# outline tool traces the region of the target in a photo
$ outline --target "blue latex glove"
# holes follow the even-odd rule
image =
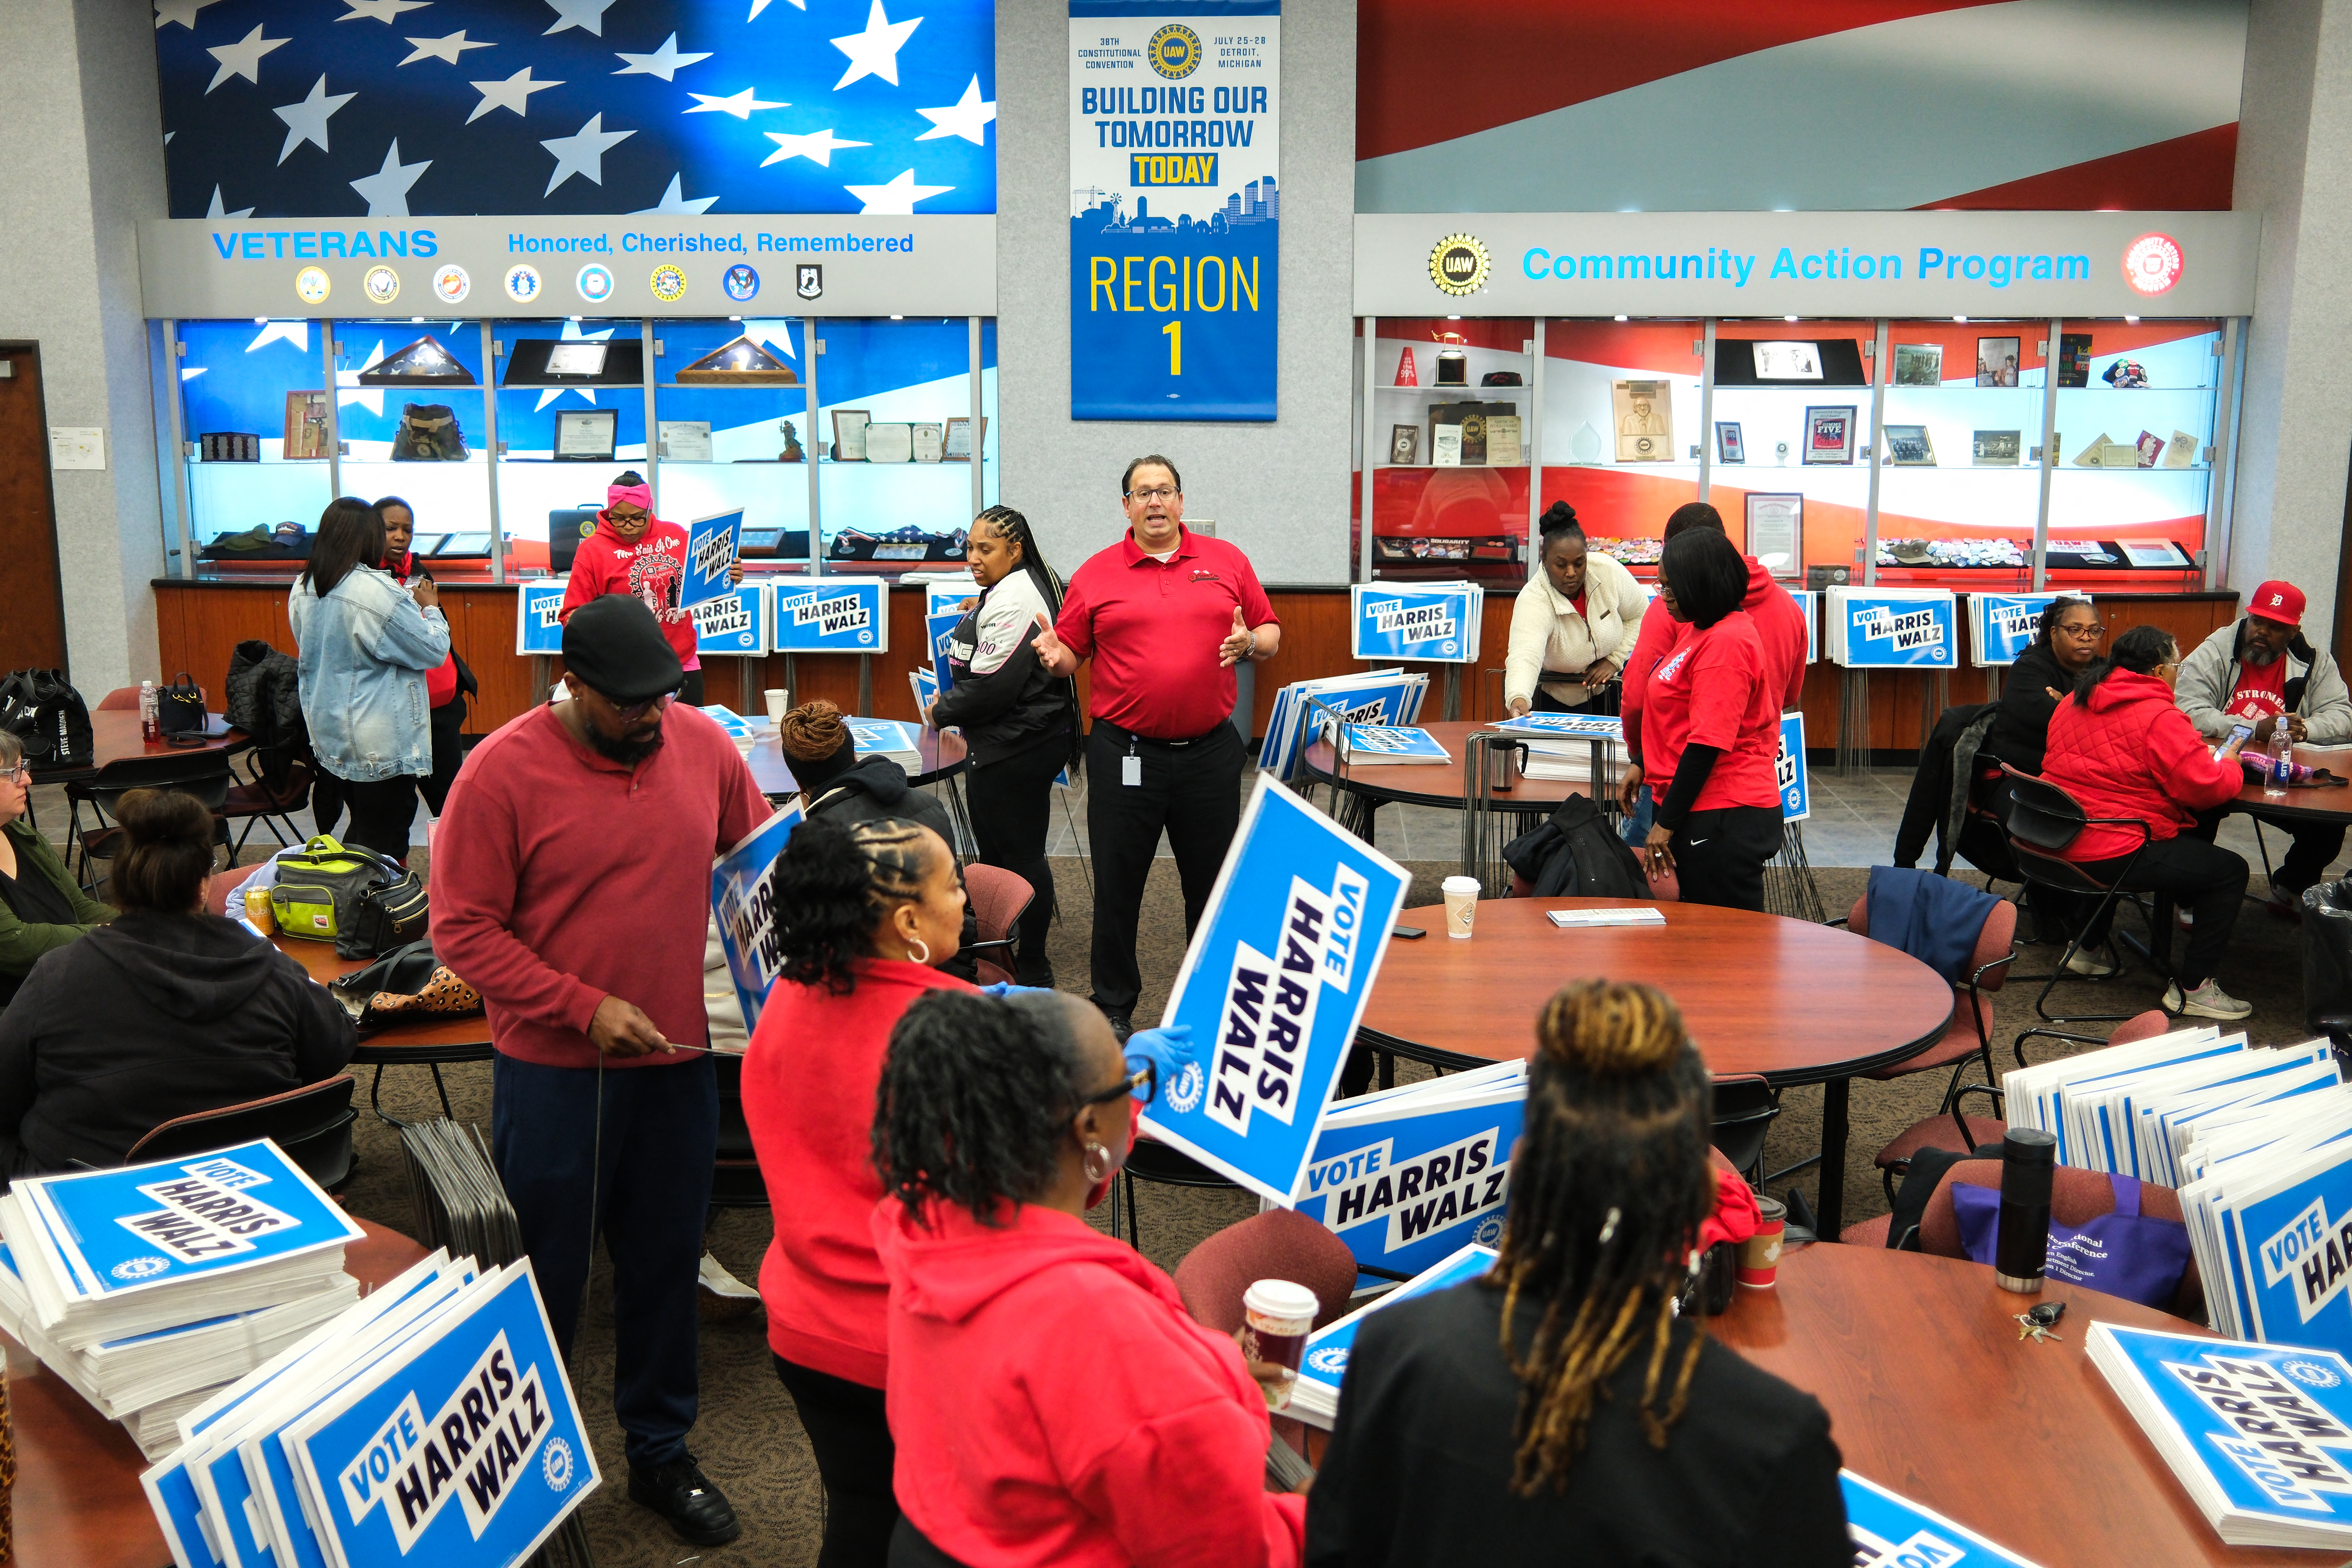
[[[1176,1026],[1139,1030],[1130,1035],[1124,1047],[1128,1071],[1139,1071],[1146,1061],[1155,1067],[1160,1084],[1170,1085],[1196,1060],[1191,1025]]]
[[[1007,982],[999,982],[980,989],[980,994],[1000,999],[1019,994],[1053,994],[1052,988],[1028,987]]]

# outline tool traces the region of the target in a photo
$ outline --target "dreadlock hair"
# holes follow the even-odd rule
[[[832,994],[847,995],[856,989],[852,960],[869,955],[872,934],[891,906],[916,899],[929,868],[921,825],[892,816],[850,824],[822,816],[804,821],[793,831],[772,872],[769,888],[781,957],[779,976],[795,984],[824,986]]]
[[[1021,551],[1021,569],[1028,574],[1045,601],[1049,614],[1057,616],[1062,604],[1064,581],[1046,563],[1025,516],[1017,510],[999,504],[986,509],[974,519],[973,527],[985,525],[1008,544],[1017,545]]]
[[[1649,1340],[1639,1415],[1650,1444],[1660,1448],[1683,1411],[1704,1338],[1696,1322],[1669,1387],[1664,1383],[1679,1289],[1696,1227],[1714,1208],[1715,1186],[1707,1162],[1710,1079],[1672,1000],[1649,986],[1588,978],[1559,991],[1539,1015],[1522,1142],[1512,1165],[1510,1199],[1498,1259],[1486,1284],[1504,1291],[1501,1347],[1520,1384],[1512,1489],[1521,1497],[1565,1489],[1569,1469],[1583,1447],[1592,1410],[1610,1377]],[[1514,1320],[1522,1300],[1544,1309],[1522,1358],[1515,1345]]]
[[[919,1219],[931,1198],[961,1205],[983,1224],[1001,1225],[1006,1209],[1032,1199],[1053,1180],[1059,1147],[1081,1100],[1081,1055],[1068,1012],[1073,1001],[1055,993],[995,997],[943,989],[927,992],[908,1007],[894,1027],[877,1088],[871,1154],[884,1188]]]

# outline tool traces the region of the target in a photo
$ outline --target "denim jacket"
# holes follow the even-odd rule
[[[423,609],[381,570],[359,565],[347,573],[321,600],[307,576],[298,581],[289,601],[289,618],[298,646],[301,704],[313,751],[329,773],[347,781],[368,784],[401,775],[429,776],[432,767],[426,673],[443,664],[451,647],[447,622],[439,608]]]

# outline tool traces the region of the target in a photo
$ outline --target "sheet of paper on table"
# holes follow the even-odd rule
[[[1562,910],[1547,911],[1547,917],[1552,924],[1561,929],[1646,926],[1663,926],[1666,923],[1662,911],[1654,906],[1631,909]]]

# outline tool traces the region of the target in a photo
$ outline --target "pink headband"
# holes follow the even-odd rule
[[[652,492],[649,486],[643,483],[632,486],[609,485],[607,495],[608,507],[624,502],[631,502],[650,512],[653,503]]]

